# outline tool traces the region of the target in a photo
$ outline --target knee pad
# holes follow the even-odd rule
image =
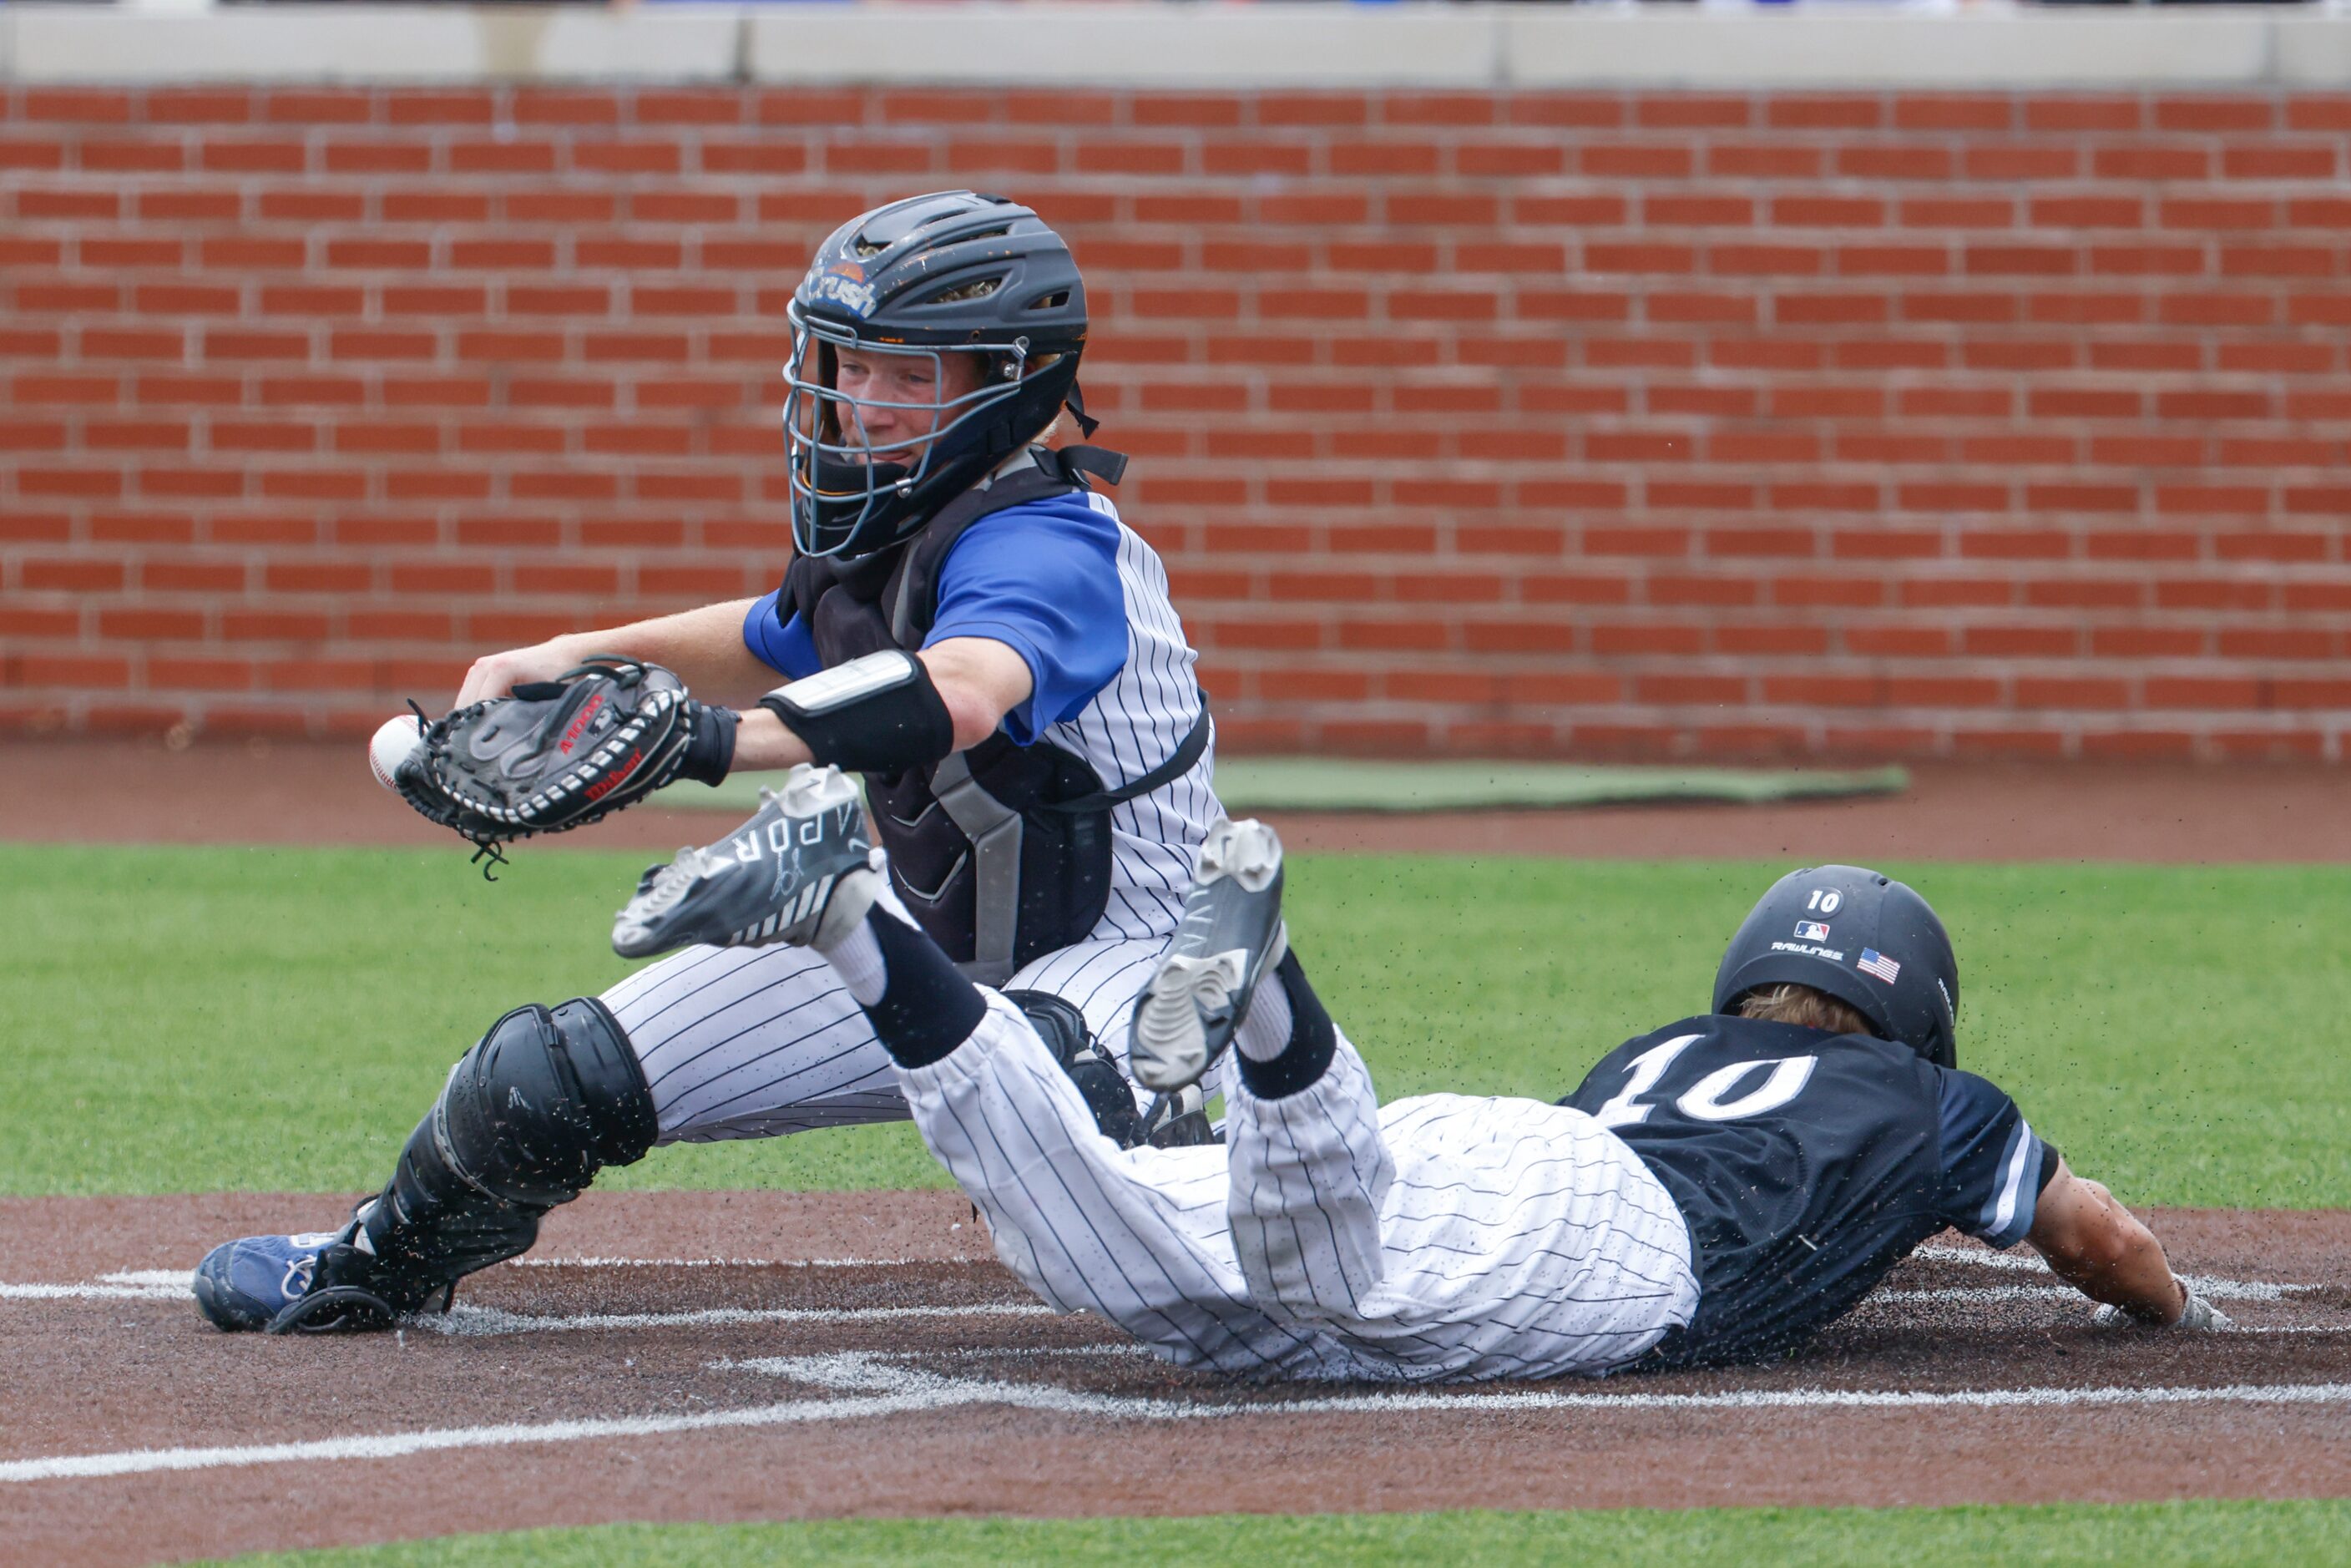
[[[632,1164],[650,1149],[659,1133],[652,1095],[624,1031],[600,1001],[579,998],[552,1009],[534,1005],[516,1009],[498,1019],[454,1068],[435,1104],[406,1142],[392,1181],[361,1219],[371,1251],[370,1269],[403,1311],[463,1276],[528,1249],[544,1212],[578,1196],[605,1166]]]
[[[648,1151],[658,1134],[654,1107],[643,1071],[619,1023],[599,1000],[577,998],[552,1009],[535,1005],[517,1009],[500,1019],[454,1069],[428,1124],[438,1152],[455,1175],[472,1187],[512,1203],[544,1208],[571,1200],[607,1166],[632,1164]]]

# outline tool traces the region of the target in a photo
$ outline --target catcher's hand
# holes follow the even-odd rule
[[[393,772],[394,786],[419,813],[482,846],[580,827],[631,804],[682,776],[716,785],[733,760],[735,715],[692,700],[676,676],[664,668],[620,657],[595,654],[553,681],[519,684],[511,695],[472,704],[423,726],[421,743]]]

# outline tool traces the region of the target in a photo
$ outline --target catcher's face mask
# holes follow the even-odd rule
[[[796,301],[789,312],[794,342],[783,415],[795,543],[801,553],[816,557],[857,556],[894,543],[920,496],[931,490],[948,466],[974,448],[993,411],[1020,395],[1029,362],[1028,340],[952,350],[876,345],[831,322],[802,314]]]

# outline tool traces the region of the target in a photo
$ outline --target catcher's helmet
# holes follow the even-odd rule
[[[1912,888],[1862,867],[1833,865],[1798,870],[1779,880],[1748,915],[1724,954],[1714,987],[1713,1011],[1730,1013],[1746,994],[1777,984],[1802,984],[1854,1007],[1880,1037],[1908,1045],[1931,1062],[1948,1068],[1955,1065],[1955,1024],[1959,996],[1956,958],[1945,927],[1928,903]]]
[[[805,555],[852,559],[888,548],[915,532],[936,509],[1046,429],[1065,402],[1084,420],[1075,383],[1088,321],[1082,281],[1066,243],[1029,208],[1000,197],[954,190],[900,200],[868,212],[840,228],[822,244],[787,309],[794,341],[784,420],[795,543]],[[886,402],[846,397],[838,391],[838,351],[928,353],[941,379],[930,402]],[[910,463],[881,461],[865,431],[863,411],[883,407],[928,413],[935,422],[928,437],[884,444],[880,452],[917,454]],[[958,350],[985,354],[984,382],[971,393],[946,397],[943,353]]]

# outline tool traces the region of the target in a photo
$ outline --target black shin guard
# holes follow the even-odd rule
[[[1000,994],[1019,1009],[1080,1092],[1099,1131],[1123,1149],[1135,1147],[1144,1140],[1142,1118],[1127,1080],[1110,1059],[1102,1054],[1080,1009],[1054,993],[1024,988],[1005,990]]]
[[[658,1136],[654,1106],[637,1060],[616,1019],[596,999],[578,998],[554,1008],[528,1006],[503,1016],[454,1069],[435,1106],[407,1141],[392,1181],[359,1222],[373,1257],[355,1250],[348,1265],[367,1274],[364,1282],[397,1310],[413,1310],[464,1276],[527,1250],[535,1242],[540,1216],[584,1190],[601,1168],[634,1163]]]
[[[960,972],[928,936],[878,906],[866,915],[866,923],[883,950],[886,981],[881,999],[864,1008],[878,1039],[902,1066],[919,1067],[940,1061],[971,1036],[987,1011],[979,990]]]
[[[1318,1082],[1335,1056],[1336,1027],[1307,980],[1293,946],[1276,967],[1271,977],[1282,986],[1291,1007],[1291,1035],[1280,1053],[1259,1062],[1236,1051],[1240,1076],[1248,1090],[1259,1099],[1276,1099],[1299,1092]]]

